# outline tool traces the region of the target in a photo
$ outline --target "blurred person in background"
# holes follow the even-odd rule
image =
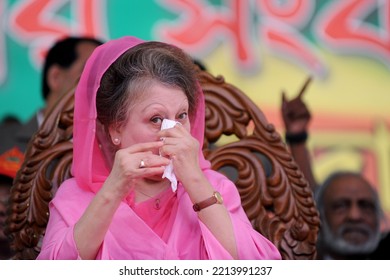
[[[100,40],[88,37],[66,37],[59,40],[49,49],[44,62],[42,74],[42,96],[45,102],[45,107],[38,111],[30,120],[25,123],[11,122],[3,123],[0,127],[0,133],[2,136],[0,140],[0,154],[15,147],[23,154],[30,139],[61,96],[66,92],[75,86],[87,59],[95,48],[103,43]]]
[[[318,253],[320,258],[327,259],[371,259],[370,254],[374,252],[378,245],[380,240],[381,234],[380,226],[382,217],[382,212],[377,193],[366,179],[361,174],[349,171],[338,171],[330,175],[318,188],[315,196],[322,223],[318,243]]]
[[[303,173],[314,193],[321,220],[321,226],[317,246],[319,259],[389,259],[390,252],[383,249],[385,239],[381,239],[381,231],[380,226],[383,219],[383,213],[376,190],[371,185],[361,174],[349,171],[338,171],[332,174],[319,186],[313,174],[311,159],[307,144],[309,124],[311,119],[311,114],[303,99],[303,95],[312,79],[308,78],[302,89],[295,98],[288,100],[284,92],[282,94],[282,104],[281,111],[285,129],[286,140],[293,157]]]

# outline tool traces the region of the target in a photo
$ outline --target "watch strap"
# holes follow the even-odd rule
[[[214,204],[222,204],[222,199],[221,195],[217,192],[214,192],[212,196],[200,202],[194,204],[193,207],[194,211],[197,212]]]

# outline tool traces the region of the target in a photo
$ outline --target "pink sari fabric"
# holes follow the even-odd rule
[[[97,115],[95,103],[96,95],[102,75],[113,62],[128,49],[144,41],[133,37],[124,37],[109,42],[97,48],[88,61],[81,76],[75,95],[74,130],[74,137],[73,142],[74,148],[72,170],[73,178],[66,181],[60,187],[50,205],[50,217],[46,232],[38,259],[80,259],[73,235],[74,226],[83,214],[88,205],[99,190],[109,174],[109,170],[106,165],[97,140],[95,136]],[[233,259],[230,255],[200,220],[192,208],[192,203],[183,186],[179,183],[177,193],[172,204],[169,215],[163,215],[165,220],[164,225],[166,229],[157,226],[153,230],[150,225],[156,222],[152,220],[144,221],[141,213],[134,211],[127,199],[122,202],[116,212],[96,258],[99,259]],[[224,204],[229,212],[233,224],[239,259],[281,259],[280,254],[274,245],[264,237],[253,229],[246,215],[241,206],[240,197],[234,184],[224,176],[210,169],[210,163],[206,161],[201,150],[199,150],[199,161],[203,171],[215,189],[224,196]],[[199,142],[202,148],[204,132],[204,121],[205,107],[203,93],[199,86],[199,101],[196,115],[191,121],[191,133]]]

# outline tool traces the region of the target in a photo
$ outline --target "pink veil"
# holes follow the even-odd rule
[[[96,137],[96,123],[97,117],[96,102],[96,96],[102,76],[112,63],[127,50],[143,42],[143,40],[130,36],[126,36],[116,40],[112,40],[96,48],[86,64],[75,92],[75,101],[73,137],[73,154],[72,173],[80,187],[86,190],[91,190],[96,193],[99,189],[109,174],[110,170],[106,167],[105,160]],[[191,121],[191,134],[200,142],[199,160],[202,170],[210,169],[210,164],[203,156],[202,149],[204,133],[205,117],[205,108],[204,95],[199,85],[198,88],[198,104],[195,115]]]

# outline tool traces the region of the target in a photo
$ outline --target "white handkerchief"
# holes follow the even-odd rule
[[[164,172],[162,176],[162,178],[167,178],[169,181],[170,179],[172,191],[175,192],[177,189],[177,181],[176,177],[174,173],[172,161],[170,164],[166,166]],[[172,120],[166,119],[164,119],[161,126],[161,130],[171,128],[175,126],[178,122]]]

